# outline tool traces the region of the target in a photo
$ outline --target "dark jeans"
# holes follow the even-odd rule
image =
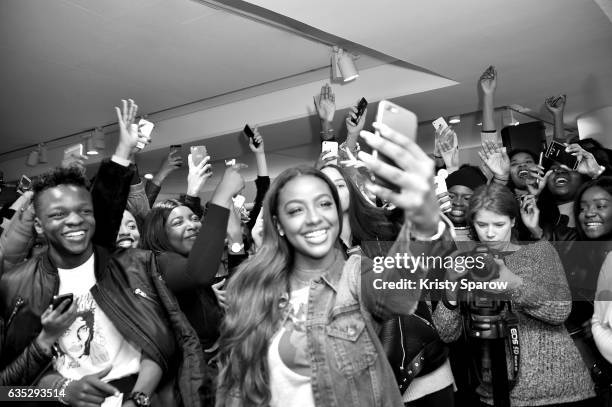
[[[453,385],[446,386],[447,387],[418,399],[404,404],[405,407],[454,407],[454,396]]]

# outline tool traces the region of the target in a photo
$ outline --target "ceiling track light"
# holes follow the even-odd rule
[[[86,155],[98,155],[99,153],[95,145],[93,134],[93,131],[92,134],[85,139],[85,149]]]
[[[502,121],[505,126],[518,126],[520,123],[515,117],[512,109],[510,108],[506,108],[502,114]]]
[[[450,116],[448,122],[451,124],[456,124],[460,123],[461,119],[459,115],[453,115],[455,116]]]
[[[39,153],[37,149],[33,150],[29,153],[26,161],[26,165],[32,167],[36,167],[34,166],[38,165],[39,159]]]
[[[105,140],[105,134],[102,129],[103,128],[96,128],[93,132],[92,136],[94,145],[98,152],[103,151],[101,152],[105,151],[106,147]]]
[[[40,143],[38,146],[38,163],[43,164],[48,163],[47,152],[47,148],[44,143]]]
[[[332,60],[332,80],[341,80],[344,82],[348,82],[357,78],[359,74],[354,62],[352,55],[342,48],[337,47],[333,47]]]
[[[31,167],[35,167],[39,164],[44,164],[48,162],[47,153],[47,149],[44,143],[40,143],[37,147],[28,154],[26,161],[26,165]]]

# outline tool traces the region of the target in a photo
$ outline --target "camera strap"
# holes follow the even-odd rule
[[[512,377],[509,381],[510,390],[512,389],[516,383],[520,367],[520,341],[518,327],[519,320],[518,315],[514,312],[510,300],[507,303],[507,309],[505,317],[509,339],[508,343],[510,350],[510,354],[512,362]]]

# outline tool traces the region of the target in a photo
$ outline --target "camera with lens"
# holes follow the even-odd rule
[[[470,280],[480,282],[487,282],[495,279],[499,277],[499,265],[493,260],[502,257],[501,252],[490,249],[488,246],[482,244],[477,246],[470,252],[466,255],[476,259],[480,259],[480,263],[484,265],[481,267],[473,267],[469,270],[468,277]]]

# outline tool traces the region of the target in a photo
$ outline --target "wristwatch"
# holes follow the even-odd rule
[[[230,249],[231,253],[234,254],[238,254],[242,253],[244,248],[244,244],[242,243],[234,242],[236,243],[231,244]]]
[[[137,392],[133,392],[128,396],[127,400],[129,400],[133,401],[136,405],[136,406],[143,407],[148,407],[151,405],[151,401],[150,396],[142,392],[135,391]]]

